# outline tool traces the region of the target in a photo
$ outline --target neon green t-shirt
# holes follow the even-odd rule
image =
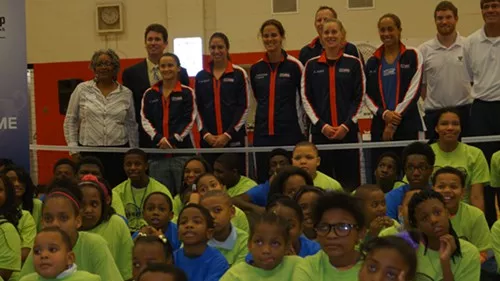
[[[492,247],[495,257],[497,261],[500,261],[500,220],[497,220],[494,224],[491,229],[492,245]],[[497,262],[498,270],[499,273],[500,271],[500,262]]]
[[[222,253],[228,262],[230,267],[245,261],[245,258],[248,253],[248,234],[244,231],[233,226],[232,232],[227,240],[234,240],[230,241],[218,242],[213,239],[209,241],[209,246],[215,247],[218,251]],[[236,236],[233,239],[232,235]],[[231,245],[233,248],[229,249]]]
[[[40,231],[41,229],[41,222],[42,210],[43,202],[37,198],[34,198],[33,201],[33,207],[32,216],[34,220],[37,227],[37,231]]]
[[[396,235],[400,232],[400,228],[401,226],[394,225],[383,229],[380,231],[378,236],[380,237],[387,236],[391,236]]]
[[[10,270],[14,272],[17,272],[21,270],[21,239],[16,227],[9,222],[4,219],[0,219],[0,269]]]
[[[454,280],[460,281],[465,280],[477,281],[480,280],[480,270],[481,268],[479,250],[470,243],[464,240],[460,239],[460,244],[462,255],[462,257],[454,257],[454,261],[450,261],[451,265],[451,269],[454,276]],[[439,255],[440,252],[429,249],[428,248],[425,254],[425,246],[421,244],[417,252],[417,257],[418,261],[417,268],[417,278],[414,280],[442,280],[443,278]]]
[[[457,214],[451,218],[451,222],[454,229],[459,237],[460,238],[469,242],[475,246],[481,252],[491,249],[491,237],[489,227],[483,212],[481,210],[474,206],[461,202]]]
[[[500,187],[500,151],[496,151],[498,152],[494,153],[491,159],[491,176],[490,183],[491,187]]]
[[[86,271],[100,276],[102,280],[111,281],[124,281],[109,250],[107,243],[101,236],[93,233],[83,232],[79,232],[79,236],[76,243],[73,248],[76,259],[76,264],[80,270]],[[31,252],[25,262],[20,275],[21,278],[27,275],[35,272],[33,261],[33,252]]]
[[[32,249],[37,232],[36,225],[35,221],[29,211],[23,210],[21,210],[22,214],[21,218],[19,220],[18,226],[17,228],[19,231],[21,238],[21,248],[27,248]]]
[[[132,187],[130,178],[128,179],[117,186],[113,189],[113,199],[119,197],[121,200],[129,226],[130,232],[135,232],[147,224],[143,218],[142,212],[144,203],[144,201],[149,194],[153,192],[161,192],[172,198],[170,191],[161,183],[150,177],[148,187],[139,189]]]
[[[123,219],[117,215],[112,215],[108,221],[102,223],[93,229],[86,231],[88,232],[97,234],[104,238],[108,244],[109,249],[120,272],[124,280],[132,278],[132,255],[133,241],[130,235],[129,229]]]
[[[183,202],[181,200],[179,195],[178,194],[174,197],[173,202],[173,209],[175,221],[176,223],[178,216],[183,208],[184,206]]]
[[[323,173],[319,171],[316,171],[316,175],[314,179],[313,180],[314,186],[316,186],[325,190],[330,190],[343,191],[343,189],[339,182]]]
[[[115,211],[116,214],[126,218],[126,214],[125,210],[124,205],[120,197],[118,195],[117,197],[113,196],[112,200],[111,205]]]
[[[293,280],[302,281],[324,281],[331,280],[354,281],[358,281],[358,273],[361,268],[361,261],[349,269],[345,270],[339,270],[332,266],[326,253],[322,250],[315,255],[306,257],[302,263],[296,267]]]
[[[237,196],[245,193],[252,188],[258,185],[257,184],[256,182],[249,178],[244,176],[240,176],[240,180],[238,182],[235,186],[229,188],[228,186],[227,191],[227,192],[230,197],[235,197]]]
[[[83,271],[77,270],[77,271],[69,275],[62,278],[47,279],[42,277],[36,273],[32,273],[25,276],[19,281],[27,281],[79,281],[101,281],[101,280],[100,276]]]
[[[302,258],[295,256],[285,256],[280,264],[271,270],[265,270],[251,265],[245,262],[243,262],[231,267],[222,277],[219,281],[254,281],[263,280],[261,281],[270,280],[281,280],[285,281],[290,280],[300,280],[295,278],[294,273],[294,269],[302,262]]]
[[[463,198],[463,202],[470,203],[470,197],[471,185],[476,184],[484,184],[490,182],[490,176],[488,164],[482,151],[475,147],[463,143],[459,143],[456,149],[451,152],[443,152],[439,147],[438,142],[431,145],[436,157],[435,166],[435,170],[440,167],[451,166],[466,171],[467,175],[466,180],[466,191]]]

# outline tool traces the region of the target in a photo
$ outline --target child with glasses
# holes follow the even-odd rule
[[[294,275],[294,280],[299,280],[304,281],[308,280],[315,281],[331,280],[358,281],[358,273],[361,267],[360,254],[356,249],[359,243],[365,234],[365,218],[361,202],[356,198],[347,193],[335,192],[327,192],[324,196],[319,199],[315,207],[313,214],[313,219],[317,236],[317,240],[321,246],[321,250],[315,255],[304,258],[303,263],[298,266]]]
[[[435,162],[435,155],[431,147],[427,144],[419,142],[414,142],[403,149],[403,165],[405,174],[408,180],[409,184],[397,188],[386,194],[386,201],[387,215],[393,219],[398,219],[398,207],[402,203],[405,193],[409,190],[422,188],[423,189],[430,189],[430,180]]]

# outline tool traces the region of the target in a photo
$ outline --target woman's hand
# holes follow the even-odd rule
[[[230,139],[226,134],[223,134],[216,136],[216,140],[214,144],[213,143],[213,147],[217,148],[221,148],[225,147],[230,140]]]
[[[402,119],[402,118],[400,114],[394,111],[387,111],[384,115],[384,122],[385,120],[387,124],[388,123],[393,124],[397,126],[401,123]]]
[[[333,134],[332,139],[340,140],[344,139],[348,131],[344,126],[337,126],[339,127],[334,127],[335,131],[334,136]]]
[[[216,144],[217,138],[217,137],[209,133],[205,136],[204,140],[211,146],[214,147],[215,142]]]
[[[333,139],[333,138],[335,134],[337,129],[336,128],[338,127],[333,127],[327,124],[327,126],[326,124],[322,130],[323,135],[329,139]]]
[[[396,127],[392,124],[387,124],[385,127],[382,138],[384,142],[385,141],[392,141],[397,127]]]

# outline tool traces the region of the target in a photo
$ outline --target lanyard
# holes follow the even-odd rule
[[[131,192],[133,201],[135,206],[137,206],[141,211],[144,202],[145,196],[146,196],[149,185],[149,181],[148,184],[143,192],[142,198],[140,204],[141,205],[137,205],[136,198],[135,200],[135,195],[133,190],[132,183],[130,185]]]

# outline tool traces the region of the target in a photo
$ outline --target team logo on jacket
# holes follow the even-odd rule
[[[255,77],[255,79],[262,79],[268,76],[268,74],[266,73],[259,73],[261,74],[257,74]]]
[[[196,82],[201,84],[202,83],[208,83],[212,80],[208,79],[204,79],[206,80],[199,80]]]
[[[289,73],[280,73],[279,76],[280,78],[284,77],[282,78],[290,78],[291,76],[291,74]]]
[[[225,78],[224,77],[223,82],[228,82],[233,83],[234,82],[234,78]]]
[[[149,101],[150,104],[155,103],[159,101],[159,99],[154,99]]]
[[[409,69],[410,68],[410,64],[400,64],[401,69]]]
[[[346,68],[339,68],[339,73],[350,73],[350,69]]]
[[[312,73],[316,74],[323,73],[326,71],[323,69],[319,69],[321,70],[314,70],[314,72]]]
[[[174,97],[176,96],[172,97],[172,99],[170,100],[175,101],[182,101],[183,100],[182,96]]]

